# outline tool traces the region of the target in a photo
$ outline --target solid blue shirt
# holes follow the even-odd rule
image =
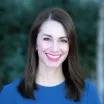
[[[36,91],[35,92],[36,101],[32,99],[29,99],[23,98],[17,90],[17,87],[20,81],[21,80],[17,80],[17,81],[11,83],[5,86],[4,87],[0,94],[0,104],[100,104],[99,98],[97,92],[95,88],[91,82],[87,80],[85,82],[85,88],[83,92],[83,94],[80,101],[78,102],[74,102],[74,101],[70,99],[66,99],[65,96],[66,95],[64,91],[65,81],[58,85],[50,87],[39,85],[37,83],[37,85],[39,89],[40,90]]]

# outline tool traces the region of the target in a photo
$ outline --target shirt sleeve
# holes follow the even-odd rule
[[[92,83],[88,81],[88,86],[87,99],[87,103],[85,104],[101,104],[100,101],[98,94],[96,89]]]

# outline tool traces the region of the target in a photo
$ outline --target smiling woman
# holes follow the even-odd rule
[[[77,40],[77,38],[74,25],[73,24],[72,20],[69,14],[63,10],[59,8],[49,8],[44,10],[36,17],[36,18],[31,29],[30,34],[29,42],[28,55],[26,67],[25,72],[23,78],[12,83],[4,87],[0,95],[0,104],[8,104],[6,103],[13,104],[100,104],[99,98],[95,88],[90,81],[84,79],[84,76],[82,72],[78,57]]]
[[[54,20],[46,20],[48,21],[44,22],[40,28],[40,30],[37,37],[37,47],[36,47],[38,51],[39,61],[39,66],[38,71],[42,69],[43,70],[48,69],[48,67],[51,71],[51,73],[53,72],[55,76],[56,72],[55,70],[56,70],[62,71],[62,63],[66,58],[68,55],[69,49],[69,45],[68,41],[66,37],[67,36],[63,26],[62,25],[62,24]],[[49,82],[55,79],[52,78],[51,80],[50,78]],[[47,71],[43,74],[45,74],[48,70],[45,70]],[[46,78],[45,80],[47,81],[49,80],[47,80]],[[48,76],[50,76],[49,73]],[[55,82],[57,80],[56,78]],[[57,74],[59,73],[58,71]],[[54,72],[55,71],[55,74]]]

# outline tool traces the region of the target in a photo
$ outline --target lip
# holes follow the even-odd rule
[[[48,54],[48,52],[46,55],[48,59],[49,60],[53,62],[55,62],[59,60],[61,56],[62,55],[57,54],[59,55],[52,54]],[[60,57],[54,58],[50,57],[49,55],[54,56],[58,56]]]
[[[53,56],[61,56],[63,54],[55,54],[45,53]]]

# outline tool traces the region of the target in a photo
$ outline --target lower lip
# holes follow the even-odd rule
[[[53,58],[49,57],[46,53],[47,58],[51,61],[55,62],[59,60],[61,56],[60,56],[57,58]]]

